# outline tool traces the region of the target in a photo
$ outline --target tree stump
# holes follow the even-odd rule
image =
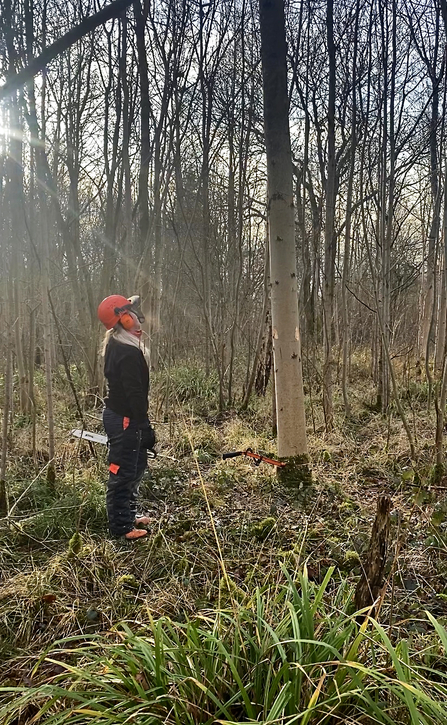
[[[389,530],[389,516],[391,508],[391,498],[387,495],[381,495],[378,500],[376,517],[374,522],[369,546],[365,561],[362,567],[362,575],[355,592],[355,603],[356,611],[372,605],[376,599],[383,584],[383,575],[386,561]]]
[[[289,488],[294,488],[299,490],[312,485],[312,473],[309,467],[309,457],[306,455],[299,455],[283,459],[286,465],[277,469],[277,476],[280,483]]]
[[[8,512],[7,497],[6,488],[6,484],[4,480],[0,480],[0,515],[2,516],[6,516]]]

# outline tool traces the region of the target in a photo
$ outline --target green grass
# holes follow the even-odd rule
[[[419,450],[418,464],[408,462],[408,444],[399,420],[363,410],[371,388],[366,376],[353,397],[353,417],[345,419],[340,395],[335,400],[337,428],[325,438],[318,391],[313,396],[314,428],[309,417],[309,439],[315,482],[313,493],[299,502],[277,484],[275,471],[266,466],[256,468],[244,457],[222,462],[222,451],[251,448],[275,454],[275,441],[271,436],[271,400],[254,398],[246,414],[215,417],[217,381],[202,370],[179,366],[152,376],[151,414],[165,424],[156,425],[161,456],[153,463],[141,492],[156,521],[147,540],[132,548],[107,538],[104,486],[108,474],[104,448],[93,460],[86,444],[69,440],[68,431],[73,427],[67,391],[59,390],[56,407],[59,429],[56,486],[51,488],[39,473],[45,459],[34,462],[29,445],[30,431],[27,419],[16,417],[7,478],[14,518],[1,531],[0,634],[3,686],[0,698],[0,725],[87,723],[143,725],[217,723],[335,725],[390,723],[418,725],[446,723],[446,558],[445,513],[437,492],[428,490],[433,462],[433,417],[427,411],[421,384],[411,392]],[[391,522],[390,560],[398,537],[404,537],[395,575],[387,590],[379,622],[369,619],[361,628],[352,610],[352,594],[369,539],[378,493],[388,492],[398,513]],[[221,563],[203,491],[209,500],[229,580],[221,579]],[[407,592],[402,582],[406,577],[418,584],[416,593]],[[39,419],[38,443],[45,442],[45,420]],[[297,571],[292,577],[280,571],[281,564]],[[72,538],[77,529],[82,534],[76,551]]]
[[[73,477],[69,475],[57,481],[56,487],[49,486],[43,478],[37,479],[31,487],[28,483],[11,486],[11,499],[18,502],[13,511],[12,525],[16,535],[26,537],[29,533],[34,538],[46,540],[62,540],[70,538],[77,529],[94,533],[107,533],[107,524],[105,506],[104,484],[92,475],[79,475]]]
[[[270,725],[353,723],[401,723],[433,725],[447,723],[446,629],[429,614],[435,644],[444,646],[443,659],[437,661],[437,669],[426,667],[413,655],[405,639],[394,646],[384,627],[367,617],[360,627],[350,610],[352,590],[344,581],[335,586],[331,569],[319,586],[310,583],[305,569],[294,579],[285,571],[287,581],[274,587],[259,588],[241,603],[233,602],[229,609],[206,612],[182,624],[167,618],[154,619],[137,633],[123,623],[107,637],[71,638],[59,641],[40,657],[31,676],[37,687],[2,687],[2,725],[12,725],[29,713],[33,724],[61,725],[65,723],[113,725],[128,723],[160,725],[165,722],[173,725],[255,723]]]

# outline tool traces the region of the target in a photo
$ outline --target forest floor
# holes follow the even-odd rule
[[[159,441],[157,458],[151,462],[141,489],[141,511],[152,518],[148,538],[132,544],[109,539],[103,494],[107,471],[105,448],[97,444],[93,457],[86,442],[69,438],[69,430],[79,424],[67,411],[67,394],[62,391],[55,410],[59,419],[56,484],[46,483],[44,454],[38,462],[30,453],[30,423],[16,420],[11,437],[9,485],[11,515],[0,527],[0,681],[9,684],[28,684],[36,661],[49,645],[59,638],[105,632],[123,620],[137,629],[151,618],[167,614],[181,622],[200,611],[225,604],[229,596],[242,599],[257,587],[282,582],[285,570],[296,572],[306,565],[310,580],[319,583],[332,565],[334,583],[345,579],[354,586],[360,576],[380,493],[392,498],[391,529],[386,591],[378,618],[398,637],[410,638],[413,650],[424,651],[433,631],[424,612],[431,612],[444,626],[447,621],[447,478],[433,486],[434,440],[434,413],[427,411],[427,391],[424,383],[413,383],[402,391],[417,444],[418,458],[412,462],[402,423],[393,410],[387,418],[372,409],[372,387],[367,379],[360,380],[353,396],[353,416],[346,420],[339,400],[336,429],[326,436],[318,399],[307,410],[313,485],[300,491],[279,485],[274,468],[264,464],[258,467],[243,457],[222,461],[222,452],[249,448],[274,455],[269,399],[257,400],[249,412],[212,413],[212,389],[172,384],[176,397],[167,401],[162,379],[154,381],[151,406]],[[101,432],[100,411],[91,411],[89,429]],[[223,573],[229,576],[231,593]]]

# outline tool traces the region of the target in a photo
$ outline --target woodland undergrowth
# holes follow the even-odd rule
[[[361,366],[352,390],[353,415],[346,420],[339,397],[335,431],[325,435],[317,383],[308,399],[307,414],[313,485],[302,491],[281,488],[270,466],[255,467],[244,457],[223,461],[222,452],[250,448],[275,456],[269,397],[254,400],[248,411],[217,411],[217,385],[199,367],[184,366],[152,376],[151,413],[159,440],[157,460],[151,462],[142,487],[142,510],[152,518],[149,538],[132,545],[108,538],[103,488],[107,473],[105,448],[70,438],[69,431],[80,426],[62,375],[56,401],[58,432],[56,484],[48,485],[45,475],[45,411],[38,397],[37,450],[31,450],[31,422],[15,415],[10,437],[8,480],[10,516],[0,523],[0,723],[205,723],[222,722],[301,723],[447,722],[447,479],[434,483],[434,412],[427,410],[427,386],[420,381],[401,381],[401,392],[417,445],[417,460],[410,460],[406,435],[393,408],[387,417],[374,410],[372,387]],[[392,497],[391,531],[385,590],[378,610],[355,616],[353,594],[367,549],[378,496],[384,492]],[[86,408],[86,427],[102,433],[99,409]]]

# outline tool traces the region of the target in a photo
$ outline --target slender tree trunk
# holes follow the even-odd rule
[[[262,340],[262,346],[258,358],[258,362],[256,371],[256,375],[254,383],[256,394],[259,396],[265,396],[270,378],[271,374],[273,353],[272,332],[271,314],[269,309],[267,308],[264,326],[264,334]]]
[[[272,293],[272,328],[278,435],[278,455],[282,458],[289,458],[300,464],[307,464],[308,456],[301,360],[295,242],[295,216],[293,198],[292,165],[288,116],[288,105],[284,8],[283,0],[260,0],[261,50],[264,98],[264,116],[268,182],[268,205],[270,252],[270,281]]]
[[[108,72],[105,103],[103,140],[104,157],[106,172],[106,197],[105,220],[105,257],[101,272],[100,287],[99,291],[101,296],[106,296],[111,288],[119,251],[117,243],[117,229],[122,197],[122,189],[123,175],[118,172],[120,140],[120,130],[122,122],[122,86],[121,79],[122,75],[121,34],[121,25],[118,39],[119,47],[118,52],[119,64],[119,72],[115,90],[115,94],[113,94],[114,85],[113,81],[114,73],[114,45],[110,36],[108,36]],[[109,125],[112,95],[115,95],[114,124],[112,134]],[[109,139],[112,135],[112,147],[109,152]],[[115,188],[118,174],[118,189]]]
[[[11,331],[8,325],[5,355],[6,356],[4,379],[4,394],[2,428],[2,445],[0,463],[0,515],[6,516],[8,511],[8,493],[6,483],[7,452],[8,450],[8,433],[11,404],[12,372]]]
[[[139,240],[139,253],[143,254],[148,237],[149,227],[148,187],[149,183],[150,143],[150,113],[148,67],[145,43],[145,29],[149,5],[143,9],[140,0],[134,0],[133,6],[136,24],[136,38],[138,65],[138,73],[140,89],[140,167],[138,181]]]
[[[235,194],[236,194],[235,174],[236,160],[234,130],[235,132],[235,122],[233,105],[228,110],[228,184],[227,203],[228,207],[227,220],[227,227],[229,258],[229,283],[231,299],[231,303],[230,314],[232,315],[231,328],[228,335],[229,341],[228,384],[228,390],[227,403],[231,407],[233,394],[233,372],[235,348],[235,332],[238,319],[236,314],[237,302],[235,290],[237,274],[236,268],[237,256],[240,252],[236,246]],[[235,91],[235,81],[234,74],[231,75],[231,93],[233,98]],[[233,63],[236,68],[236,54],[234,50],[233,59]]]
[[[241,410],[246,410],[249,402],[253,386],[257,377],[257,372],[260,359],[261,351],[265,335],[265,322],[267,318],[270,301],[268,281],[269,277],[269,266],[268,237],[266,243],[264,274],[264,283],[263,287],[264,291],[263,305],[259,323],[257,340],[253,360],[251,373],[249,379],[243,400],[241,404]],[[268,333],[271,339],[271,333],[269,328]]]
[[[210,338],[213,334],[212,328],[211,311],[210,253],[210,241],[209,237],[210,231],[209,186],[209,169],[211,117],[211,94],[206,80],[203,76],[204,72],[203,67],[204,62],[202,49],[200,65],[202,69],[201,74],[202,109],[201,129],[202,146],[201,190],[202,204],[202,289],[205,323],[205,351],[207,372],[209,372],[210,358]],[[223,398],[221,394],[219,407],[223,408]]]
[[[39,190],[41,242],[41,298],[43,343],[46,386],[46,398],[47,408],[46,413],[48,432],[48,447],[49,463],[47,471],[47,479],[49,484],[55,484],[55,435],[53,405],[52,364],[51,346],[52,340],[50,314],[49,309],[50,271],[49,224],[48,226],[46,197],[42,186]]]
[[[164,238],[162,192],[162,151],[161,146],[167,108],[166,86],[165,85],[164,102],[161,109],[154,139],[154,160],[153,207],[153,268],[150,317],[151,321],[151,347],[152,367],[157,371],[159,363],[160,329],[161,325],[160,315],[161,306],[163,246]]]
[[[435,397],[436,422],[435,438],[436,460],[436,466],[437,478],[440,478],[444,471],[444,432],[445,411],[447,392],[447,358],[446,349],[444,345],[443,354],[443,358],[442,375],[440,383],[440,389],[439,400],[437,394]],[[443,286],[447,289],[447,192],[447,163],[444,172],[444,198],[443,221],[443,228],[444,244],[443,257],[444,261],[443,268]],[[444,17],[447,31],[447,9]],[[447,75],[446,77],[446,90],[447,88]]]
[[[346,416],[350,416],[351,408],[348,393],[349,342],[350,338],[348,299],[348,292],[347,288],[350,274],[351,240],[352,205],[357,139],[357,92],[356,88],[357,78],[357,58],[359,10],[359,0],[357,0],[356,9],[356,17],[354,35],[354,45],[352,67],[352,105],[351,128],[351,153],[346,204],[345,231],[342,282],[342,307],[343,329],[342,374],[342,391]]]
[[[36,454],[36,412],[34,388],[35,357],[36,351],[36,312],[37,308],[36,299],[36,284],[35,279],[37,275],[35,251],[36,246],[35,231],[36,218],[35,209],[35,156],[34,149],[31,145],[30,152],[30,182],[29,196],[31,201],[28,220],[29,231],[31,236],[30,242],[30,296],[32,308],[29,311],[29,339],[28,358],[27,362],[28,368],[28,399],[30,404],[30,408],[32,421],[32,442],[33,458]]]
[[[441,193],[439,179],[438,157],[439,151],[439,93],[440,77],[437,70],[439,39],[439,6],[435,3],[436,18],[434,56],[432,66],[425,56],[427,70],[431,79],[432,93],[429,147],[430,151],[430,180],[432,215],[428,239],[427,266],[421,341],[422,353],[425,357],[425,366],[427,371],[430,365],[433,346],[432,338],[435,324],[434,311],[438,304],[436,297],[436,279],[441,208]],[[445,113],[445,100],[443,112]]]
[[[440,266],[440,280],[439,284],[440,288],[438,312],[437,319],[438,319],[435,352],[435,369],[438,375],[442,373],[444,356],[445,356],[446,339],[447,309],[446,288],[445,255],[442,254]]]
[[[132,276],[131,262],[132,258],[132,209],[131,172],[129,150],[131,126],[130,109],[130,92],[126,69],[128,41],[128,22],[126,16],[121,17],[122,29],[122,50],[120,60],[120,75],[123,93],[123,127],[122,150],[122,162],[124,178],[124,227],[125,231],[124,254],[124,263],[125,267],[124,276],[124,285],[126,290],[130,288]]]
[[[336,251],[335,220],[336,177],[335,134],[335,108],[336,78],[335,51],[333,21],[333,0],[327,0],[327,37],[329,61],[328,130],[328,151],[326,189],[325,255],[324,263],[323,314],[324,323],[323,332],[324,360],[323,371],[323,405],[326,429],[328,431],[332,429],[334,424],[333,415],[332,386],[333,364],[333,331]]]
[[[22,336],[24,327],[22,304],[22,290],[21,279],[23,278],[22,271],[24,248],[24,206],[23,183],[23,125],[18,105],[19,101],[15,94],[11,102],[11,124],[13,133],[10,142],[11,179],[10,186],[11,250],[12,259],[11,268],[13,291],[11,312],[14,319],[15,350],[17,363],[19,398],[20,411],[25,414],[29,413],[27,370],[24,357]]]
[[[395,0],[392,2],[392,27],[391,34],[392,48],[391,67],[389,72],[388,65],[388,9],[384,2],[381,7],[380,19],[382,27],[383,58],[383,95],[384,99],[381,159],[381,172],[379,224],[379,228],[381,275],[381,296],[380,300],[382,331],[382,342],[379,363],[379,385],[377,402],[383,412],[388,409],[390,398],[390,372],[388,364],[388,352],[391,341],[390,335],[391,325],[391,250],[393,238],[396,152],[395,129],[395,93],[396,71],[396,11]],[[389,172],[387,173],[389,155]]]
[[[238,179],[237,202],[236,206],[237,232],[235,236],[235,251],[233,269],[232,293],[233,299],[233,318],[231,323],[229,367],[228,376],[228,403],[232,405],[233,395],[233,383],[234,365],[236,354],[237,333],[241,310],[241,303],[240,294],[243,277],[244,235],[244,198],[247,176],[247,167],[249,156],[250,132],[253,122],[253,94],[246,90],[245,81],[243,81],[241,91],[241,103],[242,115],[240,127],[238,150]],[[242,78],[246,76],[245,31],[245,4],[244,2],[241,28],[240,47],[241,51],[240,70]],[[233,109],[230,114],[229,124],[233,126]],[[233,138],[233,127],[230,132]],[[237,66],[237,62],[235,57],[235,69]]]
[[[54,418],[53,411],[52,356],[51,324],[50,322],[48,297],[50,285],[50,251],[49,238],[50,234],[49,213],[46,190],[48,186],[47,169],[49,173],[45,148],[45,137],[39,138],[34,89],[34,81],[31,81],[28,87],[29,110],[28,123],[31,137],[30,142],[34,150],[34,156],[36,163],[36,174],[39,215],[39,237],[38,253],[40,265],[40,283],[44,356],[46,387],[48,446],[49,464],[47,470],[47,480],[50,485],[54,485],[55,479],[55,466],[54,462],[55,452]],[[33,38],[33,18],[31,6],[27,2],[25,16],[25,29],[28,52],[31,53]],[[42,103],[45,104],[45,99],[42,95]]]

